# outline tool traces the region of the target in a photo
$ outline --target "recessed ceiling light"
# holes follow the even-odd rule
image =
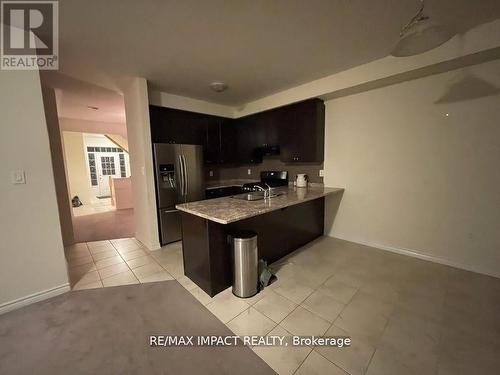
[[[226,84],[222,82],[211,82],[209,86],[213,91],[218,92],[222,92],[226,90],[227,90],[228,87],[227,84]]]
[[[92,106],[87,106],[88,109],[94,110],[98,110],[99,108],[100,107]]]

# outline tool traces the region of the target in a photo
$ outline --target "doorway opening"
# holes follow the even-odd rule
[[[61,227],[66,226],[67,230],[63,230],[63,238],[66,246],[76,243],[82,243],[123,238],[133,238],[135,234],[135,226],[130,162],[124,98],[121,93],[87,82],[57,73],[41,75],[46,111],[51,113],[47,121],[54,169],[60,211]]]
[[[106,135],[100,134],[63,131],[63,144],[67,171],[69,190],[72,201],[72,211],[74,217],[89,215],[117,210],[132,209],[129,154],[117,142],[118,135]]]

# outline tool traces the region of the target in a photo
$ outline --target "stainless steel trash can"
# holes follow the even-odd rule
[[[235,296],[242,298],[246,298],[254,296],[258,291],[258,260],[257,233],[250,231],[239,231],[232,234],[233,254],[234,263],[233,276],[233,284],[232,291]]]

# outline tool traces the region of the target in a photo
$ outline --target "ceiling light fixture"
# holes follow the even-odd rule
[[[457,33],[451,27],[435,24],[430,21],[430,17],[424,14],[424,0],[420,0],[421,2],[420,8],[416,15],[401,29],[400,35],[400,39],[390,54],[396,57],[405,57],[420,54],[435,48],[443,44],[452,38]]]
[[[228,87],[227,84],[226,84],[222,82],[213,82],[209,85],[212,90],[219,93],[224,91],[227,90]]]

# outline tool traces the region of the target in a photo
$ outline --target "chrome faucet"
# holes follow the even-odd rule
[[[271,192],[271,188],[268,184],[264,184],[269,188],[267,189],[265,189],[258,185],[254,185],[254,187],[259,189],[259,190],[264,192],[264,199],[270,198]]]
[[[267,188],[268,194],[268,198],[272,197],[271,196],[271,192],[272,190],[271,186],[266,183],[264,184],[266,185],[268,189]]]

